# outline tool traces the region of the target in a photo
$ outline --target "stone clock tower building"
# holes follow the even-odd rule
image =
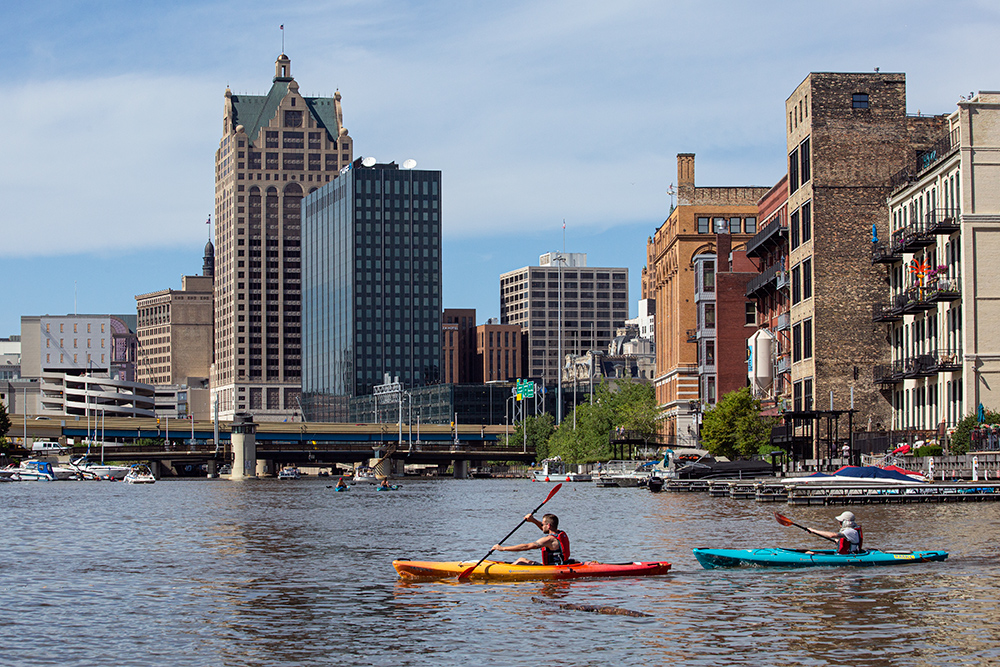
[[[292,75],[290,59],[283,53],[276,61],[272,86],[266,95],[241,95],[226,89],[222,135],[215,162],[215,340],[211,384],[221,420],[231,420],[235,412],[251,412],[257,421],[279,421],[301,419],[300,395],[302,362],[301,203],[305,196],[336,177],[340,169],[353,161],[353,142],[343,125],[340,92],[332,98],[304,97]]]

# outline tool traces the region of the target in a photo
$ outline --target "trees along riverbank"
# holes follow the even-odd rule
[[[526,426],[528,443],[534,446],[538,461],[558,455],[565,462],[571,464],[591,463],[608,460],[611,456],[609,443],[612,430],[619,429],[630,432],[641,438],[654,439],[657,432],[657,409],[653,386],[625,379],[618,380],[612,389],[605,380],[595,389],[593,403],[581,404],[563,418],[562,424],[556,427],[552,416],[548,414],[537,417],[528,417],[525,423],[519,423],[510,437],[511,445],[524,441]]]

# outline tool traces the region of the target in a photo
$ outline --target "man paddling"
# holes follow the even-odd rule
[[[807,528],[808,532],[824,537],[837,540],[839,554],[858,553],[862,551],[863,536],[861,527],[856,522],[855,516],[851,511],[846,511],[834,518],[841,523],[840,531],[834,532]]]
[[[530,513],[525,517],[525,521],[532,523],[541,529],[544,533],[543,537],[534,542],[508,546],[495,545],[492,551],[528,551],[534,549],[541,549],[541,563],[522,557],[517,559],[513,564],[518,565],[561,565],[570,561],[570,550],[569,539],[566,533],[558,529],[558,517],[553,514],[545,514],[540,522]]]

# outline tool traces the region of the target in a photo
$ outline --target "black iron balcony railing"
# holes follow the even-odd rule
[[[872,243],[872,251],[871,262],[873,265],[879,263],[891,264],[902,260],[902,256],[900,252],[893,252],[891,245],[883,242]]]
[[[902,308],[897,309],[891,304],[880,303],[873,304],[872,318],[873,322],[891,322],[902,321]]]
[[[917,180],[920,173],[957,150],[960,142],[960,131],[956,128],[937,142],[928,150],[918,154],[914,163],[906,166],[891,177],[888,183],[890,190],[894,191],[907,185]]]
[[[903,368],[903,378],[910,378],[925,377],[936,374],[935,365],[935,356],[926,354],[921,354],[912,357],[908,357],[902,360]]]
[[[949,208],[947,209],[937,209],[928,211],[926,215],[927,221],[927,232],[934,234],[950,234],[960,230],[961,222],[961,216],[959,210],[955,208]]]
[[[934,351],[929,355],[931,359],[929,368],[933,373],[952,372],[962,371],[962,353],[960,348],[941,348]]]
[[[777,262],[766,269],[759,275],[750,280],[747,284],[746,295],[750,297],[771,287],[771,283],[775,281],[779,274],[783,273],[783,263]]]
[[[787,234],[787,227],[781,224],[781,220],[776,220],[764,227],[747,242],[746,249],[747,256],[757,256],[762,255],[765,251],[771,247],[779,245]]]
[[[897,360],[887,364],[878,364],[873,367],[873,383],[880,385],[889,385],[901,382],[904,378],[902,361]]]
[[[898,304],[904,314],[912,314],[927,311],[936,308],[936,304],[929,299],[929,294],[926,288],[921,286],[915,286],[908,288],[904,293],[894,296],[894,305]]]
[[[893,232],[890,241],[890,252],[894,254],[900,254],[906,252],[913,252],[922,248],[936,243],[936,239],[934,235],[928,231],[926,221],[917,220],[912,222],[906,226]]]
[[[927,284],[924,289],[927,301],[932,303],[945,302],[951,302],[961,298],[961,281],[957,276],[950,278],[943,276],[933,276],[927,280]]]

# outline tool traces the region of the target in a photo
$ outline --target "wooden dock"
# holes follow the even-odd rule
[[[664,487],[664,491],[685,492],[708,492],[711,497],[753,500],[760,502],[784,502],[795,505],[900,504],[905,503],[1000,501],[1000,481],[934,482],[916,485],[904,485],[873,482],[863,484],[807,483],[781,482],[773,480],[669,480]]]

